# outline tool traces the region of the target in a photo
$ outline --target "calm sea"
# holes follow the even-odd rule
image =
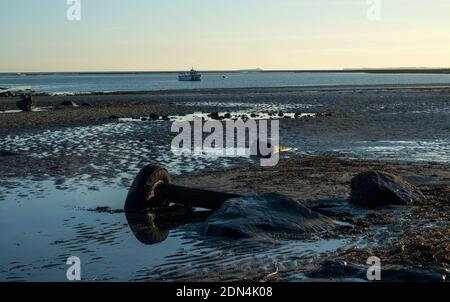
[[[87,92],[130,91],[147,91],[177,89],[220,88],[274,87],[293,86],[316,86],[339,85],[391,85],[414,84],[450,84],[450,74],[379,74],[357,73],[306,73],[284,72],[269,73],[264,72],[204,73],[202,82],[179,82],[176,73],[137,73],[109,74],[58,73],[52,74],[0,74],[0,88],[17,89],[31,89],[37,92],[60,93]]]

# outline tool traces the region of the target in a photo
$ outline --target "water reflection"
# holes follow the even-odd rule
[[[194,208],[184,207],[176,205],[172,205],[167,208],[162,209],[148,210],[140,212],[126,212],[125,214],[129,226],[137,240],[146,245],[156,244],[164,241],[169,237],[170,231],[184,225],[197,223],[205,221],[212,213],[212,211],[195,210]]]

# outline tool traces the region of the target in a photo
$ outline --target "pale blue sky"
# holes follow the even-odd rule
[[[195,67],[202,70],[215,69],[239,69],[260,67],[264,69],[316,69],[370,67],[450,67],[450,0],[382,0],[382,19],[376,23],[367,19],[367,0],[81,0],[82,21],[70,22],[66,19],[67,0],[0,0],[0,72],[15,71],[109,71],[132,70],[177,70]]]

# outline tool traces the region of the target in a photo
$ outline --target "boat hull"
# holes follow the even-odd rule
[[[178,79],[180,80],[178,81],[201,81],[201,75],[179,75]]]

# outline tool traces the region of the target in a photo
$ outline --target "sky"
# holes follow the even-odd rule
[[[409,67],[450,67],[450,0],[380,0],[380,19],[373,18],[378,10],[375,0],[81,0],[81,21],[71,21],[67,20],[68,0],[0,0],[0,72],[91,71],[158,71],[185,70],[194,67],[200,70],[230,70],[256,68],[276,70]]]

